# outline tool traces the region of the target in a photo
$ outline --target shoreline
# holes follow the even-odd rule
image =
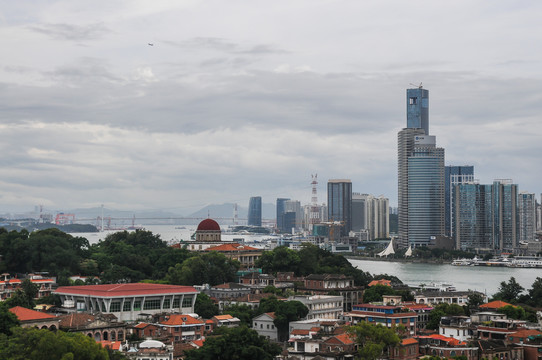
[[[343,255],[346,259],[359,260],[371,261],[380,262],[387,262],[410,263],[417,263],[440,264],[449,264],[450,262],[445,260],[439,259],[418,259],[412,258],[414,259],[394,258],[381,258],[364,256],[356,255]]]

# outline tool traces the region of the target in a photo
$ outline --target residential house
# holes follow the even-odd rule
[[[126,323],[117,321],[116,317],[105,314],[98,314],[94,315],[86,313],[72,313],[58,317],[60,320],[60,329],[67,332],[75,332],[82,333],[86,336],[92,337],[96,341],[126,341],[127,326]]]
[[[518,331],[526,328],[526,321],[522,320],[504,319],[497,319],[492,321],[488,324],[482,324],[478,326],[475,331],[475,336],[482,340],[499,340],[506,341],[510,335]]]
[[[352,310],[353,305],[360,303],[362,301],[363,291],[363,287],[357,286],[354,285],[354,279],[352,276],[348,276],[341,274],[312,274],[304,278],[304,291],[314,295],[326,295],[328,294],[339,295],[343,297],[343,311],[348,311]]]
[[[237,243],[226,243],[210,247],[204,250],[208,252],[211,251],[215,251],[219,252],[223,254],[230,259],[239,261],[242,268],[251,268],[255,267],[255,263],[262,255],[262,249],[260,249]]]
[[[240,325],[241,321],[240,319],[232,316],[233,315],[227,314],[223,314],[225,315],[218,315],[214,316],[210,319],[213,323],[213,328],[214,328],[221,326],[232,327],[236,327]]]
[[[439,334],[448,337],[452,337],[458,339],[462,341],[466,341],[472,338],[473,333],[471,325],[471,318],[467,316],[446,316],[442,317],[439,325]]]
[[[18,319],[20,321],[21,327],[25,328],[27,327],[31,328],[46,329],[55,330],[59,329],[60,319],[56,316],[33,310],[25,308],[20,306],[17,306],[9,309],[9,311],[15,315]]]
[[[388,348],[389,360],[416,360],[419,355],[419,342],[414,338],[406,338],[401,340],[401,342],[396,346]]]
[[[361,321],[363,321],[374,324],[380,324],[390,328],[395,326],[402,325],[411,337],[412,336],[416,335],[417,327],[416,328],[417,314],[410,311],[404,312],[402,307],[398,306],[379,305],[369,304],[359,304],[354,306],[354,310],[343,315],[343,318],[348,322],[355,324]]]
[[[159,325],[162,329],[173,342],[198,340],[204,337],[205,324],[203,321],[186,314],[172,314],[165,317],[165,320],[160,322]]]
[[[478,354],[479,352],[478,346],[470,345],[466,342],[450,337],[443,336],[438,334],[433,335],[416,337],[418,338],[420,355],[425,356],[437,356],[441,358],[452,358],[458,356],[465,356],[469,360],[479,360]]]
[[[260,335],[265,337],[270,340],[274,341],[278,341],[278,330],[274,324],[275,316],[274,312],[268,312],[270,313],[265,313],[253,318],[252,323],[252,328]]]
[[[339,319],[343,312],[343,296],[319,295],[295,295],[288,298],[289,301],[298,301],[304,304],[309,310],[309,312],[306,317],[307,320],[316,319]]]
[[[258,272],[251,272],[240,277],[240,283],[244,285],[248,286],[252,288],[264,288],[268,286],[275,286],[275,277],[271,275],[267,274],[263,274]]]

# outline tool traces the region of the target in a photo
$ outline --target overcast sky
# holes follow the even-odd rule
[[[445,148],[447,165],[474,165],[476,178],[486,184],[497,178],[512,178],[522,191],[542,192],[542,1],[440,1],[278,0],[72,1],[0,1],[0,211],[32,210],[37,204],[53,210],[98,206],[123,210],[164,209],[185,215],[211,203],[235,202],[247,207],[249,197],[261,195],[264,202],[274,202],[277,197],[288,197],[309,203],[311,174],[318,173],[320,202],[326,202],[326,180],[334,178],[351,178],[354,191],[388,196],[393,207],[397,202],[397,132],[406,125],[406,89],[420,83],[430,92],[430,133],[437,136],[437,144]]]

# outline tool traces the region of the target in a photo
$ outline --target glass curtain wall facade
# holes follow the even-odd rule
[[[251,226],[261,226],[262,222],[262,198],[259,196],[255,197],[251,197],[249,201],[248,218],[248,225]]]
[[[470,166],[446,166],[445,169],[445,235],[449,237],[455,238],[455,230],[454,217],[455,213],[454,194],[455,185],[463,183],[470,183],[474,181],[474,166]]]
[[[285,212],[285,202],[291,199],[287,198],[277,198],[276,203],[276,227],[280,232],[284,232],[285,227],[283,226],[284,221],[283,216]]]
[[[327,192],[328,198],[328,221],[333,222],[342,222],[342,226],[339,226],[340,231],[338,231],[341,237],[347,236],[351,230],[352,216],[352,185],[351,180],[345,179],[338,180],[329,180]]]
[[[444,149],[433,147],[416,147],[408,160],[408,243],[417,246],[429,245],[430,241],[432,237],[444,235]]]
[[[423,129],[425,134],[429,136],[429,91],[420,87],[419,88],[407,89],[407,128],[412,128]]]
[[[535,240],[536,226],[536,201],[534,193],[521,192],[518,196],[518,206],[519,228],[519,241],[527,242],[531,242]]]

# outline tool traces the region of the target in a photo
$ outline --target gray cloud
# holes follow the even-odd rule
[[[85,25],[80,25],[64,23],[58,23],[56,24],[41,24],[33,26],[29,26],[30,30],[34,31],[58,40],[66,40],[78,42],[92,40],[96,40],[102,38],[106,35],[111,32],[103,23],[96,23]]]

